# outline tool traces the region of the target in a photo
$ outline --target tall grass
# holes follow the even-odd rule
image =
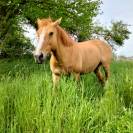
[[[98,83],[97,79],[93,73],[84,75],[81,77],[81,81],[78,84],[71,75],[71,77],[62,76],[60,83],[57,89],[53,91],[52,84],[52,80],[51,73],[49,67],[49,61],[45,64],[41,65],[35,64],[33,60],[29,58],[25,59],[17,59],[13,60],[9,59],[0,60],[0,133],[39,133],[57,133],[61,132],[66,133],[78,133],[82,132],[93,133],[132,133],[133,131],[133,62],[123,61],[113,62],[111,68],[111,76],[108,82],[104,88]]]

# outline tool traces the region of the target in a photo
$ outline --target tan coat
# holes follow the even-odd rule
[[[54,85],[56,84],[59,79],[61,74],[64,73],[72,73],[75,75],[76,79],[79,79],[80,75],[84,73],[95,72],[99,80],[103,83],[104,83],[104,79],[100,71],[100,66],[104,66],[103,67],[105,71],[106,79],[109,77],[109,68],[111,61],[112,55],[112,51],[110,46],[104,42],[100,40],[91,40],[83,42],[78,43],[72,40],[66,32],[59,26],[60,20],[53,22],[51,20],[44,19],[38,21],[39,29],[37,33],[42,35],[45,34],[45,40],[42,44],[41,43],[42,47],[40,50],[41,52],[46,53],[51,53],[50,66],[52,72]]]

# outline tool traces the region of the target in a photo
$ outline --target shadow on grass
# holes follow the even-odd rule
[[[84,97],[88,99],[88,100],[92,100],[99,99],[104,95],[105,90],[103,85],[99,82],[94,74],[89,74],[81,76],[81,80],[79,84],[80,87],[79,92],[80,94],[82,90],[83,92],[84,90]]]
[[[63,79],[65,83],[63,84],[66,84],[69,88],[69,83],[70,85],[73,84],[73,88],[72,86],[71,89],[75,89],[78,96],[81,97],[85,98],[87,100],[91,100],[100,99],[104,94],[105,90],[103,85],[101,84],[93,73],[89,74],[81,75],[81,77],[79,81],[77,82],[73,76],[62,76]],[[60,86],[59,89],[62,89],[63,86]]]

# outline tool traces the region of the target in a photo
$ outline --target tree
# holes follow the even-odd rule
[[[32,45],[30,45],[30,41],[24,37],[23,32],[21,28],[18,23],[20,19],[19,15],[22,8],[21,4],[17,3],[19,1],[15,0],[14,1],[8,0],[3,0],[5,1],[0,1],[0,13],[1,11],[0,18],[0,53],[5,53],[7,55],[11,55],[9,56],[16,55],[20,55],[26,52]]]
[[[112,22],[110,27],[106,28],[108,27],[98,26],[100,25],[95,26],[94,30],[93,32],[95,37],[99,38],[103,37],[112,47],[114,49],[115,49],[114,47],[115,45],[119,46],[123,46],[124,45],[124,41],[128,39],[129,39],[129,35],[132,33],[128,30],[128,26],[131,26],[122,22],[124,21],[118,21],[116,22]]]

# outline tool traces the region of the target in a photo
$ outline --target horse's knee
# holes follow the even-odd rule
[[[53,84],[54,89],[57,85],[59,81],[60,77],[60,76],[62,72],[61,68],[59,67],[56,61],[56,60],[53,59],[55,58],[51,58],[50,67],[52,72]]]
[[[96,75],[101,83],[102,82],[103,82],[104,79],[102,74],[99,70],[96,74]]]
[[[56,75],[60,75],[61,74],[61,70],[59,68],[55,68],[52,72]]]
[[[53,85],[54,89],[57,85],[60,79],[60,74],[58,73],[52,73],[53,83]]]
[[[94,71],[99,81],[103,84],[104,82],[104,78],[100,70],[100,67],[99,67],[94,70],[96,71]]]

